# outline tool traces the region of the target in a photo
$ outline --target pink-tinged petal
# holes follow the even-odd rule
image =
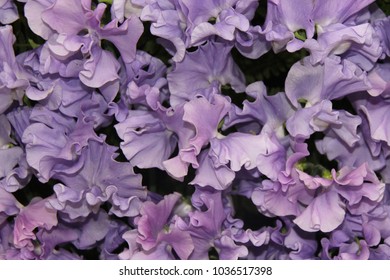
[[[48,199],[43,199],[36,197],[26,207],[22,208],[19,214],[15,219],[14,238],[14,243],[16,247],[20,248],[33,246],[31,241],[37,239],[33,231],[37,228],[43,228],[49,230],[58,223],[57,216],[57,211],[47,205]]]
[[[164,228],[165,224],[169,223],[168,219],[172,215],[172,211],[175,206],[180,199],[180,195],[178,193],[174,193],[164,197],[158,204],[154,204],[153,202],[149,201],[145,201],[140,211],[141,216],[137,222],[139,235],[137,242],[141,244],[145,250],[149,250],[155,246],[156,244],[159,232]]]
[[[332,183],[334,181],[320,177],[313,177],[306,173],[298,169],[296,170],[299,176],[299,178],[305,185],[308,189],[312,189],[313,190],[317,189],[322,186],[325,187],[329,187]]]
[[[314,199],[298,217],[294,219],[294,223],[298,225],[302,229],[309,232],[317,232],[315,231],[330,232],[335,229],[343,222],[345,214],[345,204],[340,200],[339,195],[335,192],[331,191],[327,191],[319,195]]]
[[[381,95],[385,97],[388,97],[390,93],[390,65],[389,63],[386,63],[382,64],[377,64],[368,74],[368,79],[372,86],[366,91],[372,96],[377,96]],[[390,23],[390,18],[389,21]],[[390,43],[389,46],[390,48]]]
[[[160,242],[165,242],[169,244],[175,251],[181,260],[185,260],[189,258],[194,249],[194,245],[193,244],[192,239],[189,233],[175,228],[173,228],[169,233],[163,234],[161,235]]]

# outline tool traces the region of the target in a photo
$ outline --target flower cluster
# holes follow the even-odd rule
[[[390,259],[390,124],[386,122],[390,114],[390,19],[374,0],[328,0],[324,1],[302,0],[98,0],[0,0],[0,259],[343,259]]]

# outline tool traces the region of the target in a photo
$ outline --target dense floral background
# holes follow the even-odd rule
[[[98,0],[0,0],[0,259],[390,259],[390,16],[390,1],[358,0]]]

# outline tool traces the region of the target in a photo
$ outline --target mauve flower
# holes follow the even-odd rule
[[[38,240],[40,245],[38,250],[36,250],[40,259],[50,259],[54,258],[63,259],[67,259],[66,255],[71,253],[66,250],[62,250],[61,246],[66,244],[70,244],[70,242],[77,240],[80,234],[80,228],[72,228],[68,226],[63,225],[60,220],[58,224],[50,229],[40,228],[36,234]],[[64,254],[64,256],[60,255]]]
[[[173,71],[168,74],[167,77],[171,94],[170,99],[170,105],[176,106],[186,101],[190,100],[195,96],[197,91],[209,88],[213,81],[217,82],[218,86],[230,85],[233,90],[237,92],[242,92],[245,90],[244,79],[244,75],[235,63],[230,53],[232,47],[222,43],[218,43],[210,41],[203,45],[199,46],[197,50],[193,52],[187,53],[183,61],[175,64]]]
[[[1,188],[0,189],[0,225],[2,225],[4,221],[5,222],[7,218],[17,215],[20,211],[20,209],[24,206],[18,202],[14,196],[14,195]]]
[[[132,82],[139,86],[147,85],[161,89],[161,87],[165,86],[166,82],[167,67],[161,60],[157,58],[152,56],[146,52],[139,50],[137,50],[134,61],[125,64],[120,74],[121,80],[121,84],[127,88],[123,88],[121,94],[131,95],[130,90],[130,85]]]
[[[347,27],[356,25],[360,23],[359,16],[365,12],[365,8],[375,0],[369,0],[361,1],[356,5],[351,1],[346,1],[342,3],[332,0],[325,3],[320,1],[300,0],[293,4],[289,1],[283,0],[268,0],[267,13],[265,24],[266,37],[272,44],[275,51],[282,51],[285,47],[289,51],[293,52],[302,48],[306,39],[311,40],[317,32],[319,39],[329,29],[333,28],[338,25],[342,25]],[[339,38],[339,44],[343,43],[344,38]]]
[[[199,158],[199,166],[196,170],[196,174],[193,180],[189,184],[195,185],[201,187],[211,187],[217,190],[224,190],[228,188],[234,180],[235,176],[235,172],[226,165],[219,164],[214,162],[212,156],[210,155],[210,151],[206,150],[200,153]]]
[[[193,241],[194,247],[193,253],[190,255],[190,259],[208,259],[208,251],[213,248],[218,252],[219,259],[237,259],[241,257],[245,257],[248,253],[247,247],[240,245],[240,239],[242,238],[240,230],[242,226],[241,222],[230,217],[231,209],[227,204],[226,206],[221,192],[212,192],[197,189],[192,198],[192,204],[196,209],[188,214],[188,219],[179,219],[176,224],[178,228],[189,233]]]
[[[72,173],[81,168],[81,162],[78,160],[80,156],[83,147],[88,146],[88,139],[94,139],[97,141],[104,141],[95,134],[92,123],[87,123],[80,119],[76,124],[74,120],[60,114],[48,110],[43,107],[35,107],[30,118],[36,121],[26,128],[23,134],[22,140],[25,145],[27,162],[33,168],[38,172],[38,176],[41,181],[46,182],[58,171]]]
[[[109,217],[108,221],[109,221],[108,229],[108,231],[104,238],[104,242],[99,246],[100,252],[99,258],[106,260],[118,260],[119,258],[117,251],[125,242],[122,236],[125,232],[129,230],[129,226],[125,222]]]
[[[377,171],[381,169],[386,165],[385,156],[382,149],[382,143],[380,143],[371,139],[369,128],[363,119],[361,126],[357,131],[357,136],[359,139],[353,146],[349,146],[348,144],[332,131],[328,132],[323,139],[318,140],[315,142],[316,148],[320,153],[327,156],[329,161],[336,160],[340,166],[358,167],[362,164],[367,163],[373,170]]]
[[[57,211],[48,205],[49,198],[42,199],[36,196],[28,205],[22,208],[18,214],[15,219],[14,232],[14,243],[15,247],[20,248],[27,248],[32,251],[34,250],[34,246],[33,241],[37,239],[36,235],[33,230],[43,228],[49,230],[58,223],[57,216]]]
[[[307,139],[315,132],[322,131],[326,131],[326,133],[333,132],[341,140],[350,147],[354,146],[359,141],[360,137],[357,133],[357,129],[361,122],[361,117],[353,115],[344,110],[332,110],[332,103],[328,100],[324,100],[311,106],[296,110],[296,113],[289,118],[286,123],[286,127],[290,135],[294,137],[303,137]]]
[[[16,5],[14,4],[12,0],[0,0],[0,23],[4,24],[9,24],[17,20],[19,17]]]
[[[389,104],[388,98],[382,98],[381,96],[375,97],[368,96],[364,99],[356,100],[354,104],[359,110],[367,119],[368,124],[370,131],[371,138],[375,141],[383,141],[390,144],[390,131],[388,131],[386,123],[387,116]]]
[[[245,91],[249,98],[245,99],[242,104],[242,108],[232,105],[232,109],[226,117],[222,129],[243,123],[254,122],[259,124],[263,132],[275,133],[278,138],[283,138],[285,135],[283,126],[287,120],[295,111],[291,103],[287,98],[285,93],[281,92],[274,95],[267,95],[267,89],[263,82],[254,82],[246,87]],[[250,97],[254,101],[248,101]]]
[[[1,101],[0,104],[0,113],[4,113],[16,100],[21,105],[24,92],[28,84],[27,80],[25,79],[24,72],[18,64],[16,60],[13,48],[13,44],[15,41],[15,37],[12,32],[13,32],[12,26],[8,25],[4,26],[0,26],[0,96]]]
[[[347,26],[334,24],[318,35],[318,39],[307,39],[302,46],[310,51],[310,60],[313,64],[324,61],[328,57],[332,55],[337,55],[354,63],[363,69],[367,71],[371,69],[382,54],[382,49],[380,45],[380,41],[377,37],[374,29],[371,24],[366,23],[354,26]]]
[[[166,246],[170,246],[176,253],[180,259],[188,259],[194,248],[193,242],[189,233],[176,227],[174,223],[176,218],[175,211],[176,206],[179,202],[180,196],[177,192],[164,197],[158,204],[148,201],[144,202],[142,207],[140,210],[140,217],[136,219],[137,230],[138,232],[137,243],[139,243],[145,251],[149,251],[163,244]]]
[[[69,36],[75,36],[81,31],[87,29],[92,41],[94,36],[98,36],[99,39],[105,39],[111,41],[117,48],[121,54],[122,59],[126,62],[129,62],[133,60],[135,56],[136,47],[135,45],[143,31],[143,26],[137,17],[132,17],[126,20],[118,27],[118,21],[114,19],[103,27],[100,26],[100,22],[104,12],[106,5],[101,3],[93,10],[91,8],[91,0],[83,0],[81,1],[74,1],[65,5],[62,1],[57,1],[42,13],[42,18],[45,23],[60,34],[65,34]],[[71,19],[75,21],[68,21]]]
[[[53,177],[63,183],[54,185],[54,190],[57,196],[57,200],[51,200],[50,203],[58,210],[68,214],[70,219],[74,219],[81,216],[86,216],[91,212],[95,212],[104,202],[109,201],[111,204],[110,212],[118,216],[137,216],[140,205],[140,201],[146,199],[146,190],[141,184],[141,176],[134,173],[132,166],[128,163],[119,162],[114,159],[119,155],[115,152],[117,148],[100,141],[90,140],[87,144],[80,152],[78,163],[79,168],[71,170],[57,170]]]
[[[0,162],[2,163],[0,169],[0,179],[8,175],[11,171],[18,163],[23,155],[23,149],[14,145],[16,144],[14,140],[10,137],[11,135],[11,126],[6,117],[3,113],[0,117]]]
[[[109,217],[107,213],[101,208],[96,214],[94,213],[85,218],[80,221],[76,221],[72,226],[78,228],[80,233],[79,234],[78,239],[72,242],[76,247],[82,250],[93,248],[97,242],[101,241],[106,235],[109,229]]]
[[[380,43],[383,50],[383,58],[386,54],[386,56],[390,56],[390,34],[389,32],[390,20],[389,16],[384,18],[378,19],[373,22],[373,25],[375,29],[376,33],[379,37],[380,39]]]
[[[141,14],[141,19],[145,21],[151,21],[151,33],[163,39],[161,43],[173,56],[173,61],[178,62],[182,61],[185,56],[185,50],[190,47],[199,45],[207,41],[210,37],[215,36],[219,39],[234,43],[242,54],[251,57],[256,58],[268,51],[269,47],[268,43],[262,40],[263,35],[260,26],[254,27],[250,25],[250,20],[252,20],[256,9],[258,5],[257,1],[252,0],[248,1],[234,0],[223,1],[215,0],[204,1],[201,6],[196,2],[185,0],[176,1],[172,0],[157,1],[153,0],[151,1],[131,1],[143,8]]]
[[[238,171],[243,167],[248,170],[251,170],[256,168],[264,175],[270,178],[276,179],[279,173],[284,166],[285,160],[285,150],[275,135],[263,132],[257,135],[242,133],[236,132],[238,133],[232,133],[226,136],[221,136],[211,139],[210,144],[211,144],[209,154],[216,166],[227,165],[234,171]]]
[[[218,133],[218,126],[220,122],[229,110],[230,104],[226,98],[216,94],[211,96],[211,101],[201,95],[184,104],[183,109],[182,123],[180,127],[174,129],[181,129],[182,133],[177,133],[179,137],[179,153],[178,155],[163,162],[166,171],[172,176],[181,180],[186,175],[190,164],[195,168],[200,167],[197,158],[203,148],[207,145],[211,139],[217,137]],[[188,127],[184,130],[183,130],[184,126]],[[187,129],[189,133],[184,133]]]
[[[389,77],[390,69],[390,64],[388,63],[380,63],[382,64],[377,64],[368,74],[368,78],[372,86],[366,91],[372,96],[378,96],[380,95],[385,98],[389,96],[390,81],[388,77]]]
[[[119,51],[124,62],[130,62],[134,59],[136,50],[136,44],[143,31],[143,25],[136,16],[123,22],[122,25],[118,26],[118,20],[114,19],[103,27],[100,26],[102,18],[106,5],[101,3],[97,6],[95,10],[91,9],[91,0],[83,0],[65,4],[60,1],[56,1],[51,4],[32,1],[25,6],[33,10],[40,11],[39,16],[42,16],[42,23],[36,20],[37,15],[29,14],[27,17],[32,28],[38,34],[49,40],[49,50],[58,58],[67,59],[80,51],[85,58],[78,58],[77,61],[83,65],[79,75],[80,80],[85,84],[90,87],[98,88],[117,81],[119,77],[117,73],[119,70],[119,64],[112,53],[101,49],[100,45],[100,41],[104,39],[112,42]],[[41,30],[37,25],[45,25],[44,30]],[[48,26],[51,30],[51,32],[47,29]]]
[[[7,116],[3,115],[0,115],[0,162],[2,162],[0,170],[0,187],[10,192],[13,192],[25,186],[29,181],[31,177],[30,170],[25,157],[25,153],[22,146],[16,146],[16,142],[11,136],[14,132],[13,128],[8,119],[11,112]],[[16,135],[16,139],[20,140],[20,135]],[[13,122],[12,126],[14,126],[15,122]]]
[[[324,232],[329,232],[337,228],[343,221],[345,216],[346,210],[353,214],[361,214],[372,209],[382,201],[384,193],[384,184],[380,182],[373,171],[365,164],[353,169],[346,167],[341,168],[337,175],[335,170],[332,170],[332,174],[333,184],[325,184],[315,186],[317,193],[309,204],[303,211],[294,221],[300,228],[310,232],[320,230]],[[321,209],[332,209],[331,212],[324,213]]]
[[[190,38],[189,43],[190,46],[197,45],[205,41],[209,36],[216,35],[228,41],[233,41],[238,32],[246,33],[250,27],[250,22],[258,5],[257,1],[252,0],[248,1],[232,0],[225,1],[213,0],[205,1],[202,6],[199,3],[187,0],[181,0],[179,2],[187,21],[186,35]]]
[[[163,162],[168,159],[175,149],[177,141],[173,132],[167,129],[167,125],[165,120],[171,113],[175,114],[172,110],[164,108],[160,102],[160,93],[159,89],[155,87],[151,87],[147,84],[139,87],[133,82],[129,83],[128,98],[128,103],[141,107],[137,110],[129,110],[126,119],[120,121],[115,127],[119,137],[124,141],[120,144],[121,149],[128,160],[135,166],[145,168],[157,167],[164,170]],[[145,111],[145,106],[150,109]]]
[[[290,69],[285,82],[285,90],[288,98],[295,107],[299,108],[299,102],[308,103],[308,106],[313,105],[323,100],[328,100],[339,99],[349,94],[366,90],[371,87],[367,78],[367,74],[353,63],[347,60],[341,60],[339,57],[333,56],[325,59],[324,64],[311,64],[309,56],[305,58],[300,62],[295,63]]]
[[[267,228],[270,235],[270,240],[266,245],[255,251],[257,259],[296,259],[294,260],[303,259],[305,260],[310,259],[316,259],[315,253],[317,249],[317,244],[314,234],[306,232],[302,230],[287,219],[276,220],[276,226],[272,228]]]

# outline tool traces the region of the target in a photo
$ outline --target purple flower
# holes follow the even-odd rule
[[[75,122],[71,119],[64,116],[48,110],[43,107],[35,107],[30,118],[37,121],[26,128],[23,135],[22,140],[26,147],[26,155],[27,161],[31,167],[38,171],[38,175],[41,181],[47,182],[57,171],[72,173],[81,168],[81,163],[78,159],[81,153],[83,147],[88,146],[88,139],[94,139],[97,141],[102,141],[102,139],[98,138],[93,130],[93,124],[82,121]]]
[[[119,69],[119,64],[111,52],[101,49],[100,44],[100,40],[104,39],[112,42],[119,51],[124,62],[130,62],[135,58],[136,48],[136,44],[143,31],[143,26],[137,17],[133,17],[124,21],[119,27],[118,20],[114,19],[103,27],[100,26],[102,18],[106,5],[101,3],[97,6],[95,10],[91,10],[91,0],[75,1],[66,5],[60,1],[56,1],[51,5],[47,3],[43,4],[32,1],[30,9],[40,11],[39,16],[43,15],[39,22],[36,18],[37,15],[29,14],[27,17],[34,31],[43,37],[49,40],[49,48],[55,57],[65,59],[75,55],[79,50],[86,59],[76,59],[84,65],[79,73],[79,77],[82,82],[88,86],[98,88],[114,82],[119,78],[117,73]],[[37,26],[43,24],[45,27],[42,29]]]
[[[9,24],[15,21],[19,18],[16,5],[10,0],[1,0],[0,3],[0,23],[5,24]]]
[[[56,170],[54,177],[63,183],[54,185],[54,188],[57,198],[49,201],[57,210],[68,214],[70,219],[74,219],[81,216],[86,216],[91,212],[95,212],[99,208],[101,204],[107,201],[111,203],[111,212],[118,216],[135,216],[139,213],[140,201],[146,199],[146,190],[141,184],[141,176],[134,173],[132,167],[129,163],[122,163],[115,160],[117,155],[115,152],[116,148],[95,140],[89,140],[87,144],[80,152],[77,169],[63,170]]]
[[[14,216],[18,214],[22,208],[23,206],[16,199],[13,194],[10,193],[1,188],[0,189],[0,227],[5,221],[8,217]]]
[[[283,127],[286,121],[295,111],[291,103],[287,98],[285,93],[281,92],[274,95],[267,95],[266,87],[263,82],[256,82],[247,86],[246,91],[245,91],[249,98],[243,101],[242,108],[232,105],[232,110],[230,110],[228,115],[225,119],[223,126],[223,128],[245,123],[252,122],[260,126],[263,132],[275,133],[279,138],[283,138],[285,135]],[[248,100],[250,98],[255,99],[251,102]]]
[[[13,44],[15,40],[15,37],[12,32],[12,26],[8,25],[6,26],[0,26],[0,62],[1,60],[0,69],[0,96],[1,100],[0,105],[0,113],[3,113],[14,103],[12,102],[17,101],[21,104],[24,93],[23,92],[26,88],[28,84],[24,76],[24,74],[17,63],[13,49]]]
[[[345,214],[345,207],[351,214],[361,214],[374,208],[383,199],[384,189],[384,184],[379,181],[374,172],[367,167],[367,165],[363,165],[357,168],[352,169],[345,167],[339,170],[338,175],[334,169],[332,172],[333,184],[321,184],[322,186],[316,185],[315,189],[320,191],[322,187],[322,193],[318,194],[314,198],[298,217],[293,221],[299,226],[306,231],[315,231],[320,230],[324,232],[330,232],[339,226],[343,221]],[[320,209],[332,209],[332,213],[325,213]]]
[[[329,30],[342,26],[348,27],[356,25],[360,23],[359,16],[365,12],[365,8],[374,1],[372,0],[361,1],[357,6],[351,1],[346,1],[342,3],[332,0],[325,3],[319,1],[315,2],[308,0],[302,0],[293,3],[285,0],[269,0],[267,8],[268,9],[265,25],[266,36],[267,40],[271,42],[275,51],[281,51],[286,47],[288,51],[293,52],[302,48],[308,39],[314,41],[313,36],[317,33],[319,38]],[[346,39],[339,37],[337,44],[342,45]]]
[[[26,248],[31,251],[35,250],[34,249],[33,241],[37,239],[36,234],[33,232],[37,227],[38,229],[43,228],[49,230],[58,223],[57,216],[57,211],[51,207],[47,203],[49,198],[43,199],[35,197],[27,206],[21,209],[19,213],[15,219],[14,232],[14,241],[15,247],[20,248]]]
[[[196,51],[187,54],[182,62],[175,64],[174,70],[167,75],[169,85],[169,89],[171,93],[170,102],[171,106],[176,106],[192,99],[196,94],[198,90],[207,89],[215,80],[218,86],[230,85],[235,92],[243,92],[245,89],[243,74],[233,60],[230,54],[231,46],[221,43],[209,42],[204,45],[198,47]]]
[[[240,229],[242,225],[240,221],[231,219],[230,214],[230,208],[224,204],[221,192],[211,192],[200,190],[197,191],[192,198],[192,203],[196,209],[188,214],[190,219],[182,219],[177,221],[177,227],[182,230],[186,231],[190,234],[193,241],[194,247],[193,253],[190,255],[190,259],[208,259],[208,253],[211,248],[215,248],[218,253],[220,259],[237,259],[241,257],[245,257],[248,253],[247,247],[239,244],[239,240],[241,235]],[[204,211],[200,210],[204,207]]]
[[[285,90],[288,98],[297,109],[301,106],[297,103],[301,101],[309,105],[313,105],[323,100],[330,100],[339,99],[349,94],[366,90],[371,87],[367,78],[367,74],[353,63],[347,60],[341,60],[339,57],[333,56],[325,59],[324,64],[311,64],[309,57],[304,58],[303,61],[295,63],[290,69],[286,79]]]
[[[175,205],[179,202],[180,196],[177,192],[166,196],[157,205],[149,201],[145,202],[144,203],[140,211],[140,216],[136,221],[138,234],[137,241],[145,251],[150,251],[157,247],[162,243],[167,244],[164,246],[170,246],[176,253],[180,259],[188,259],[194,248],[193,242],[189,233],[180,229],[175,226],[175,217],[174,213]]]
[[[234,0],[225,1],[213,0],[206,1],[199,6],[199,3],[186,0],[175,1],[171,0],[157,1],[154,0],[150,1],[133,1],[143,7],[141,14],[141,19],[145,21],[152,21],[151,33],[163,39],[162,44],[173,56],[173,61],[178,62],[182,61],[185,56],[185,51],[188,47],[201,45],[213,36],[217,36],[229,42],[234,42],[241,53],[249,57],[256,58],[268,51],[269,47],[266,41],[262,40],[263,32],[259,26],[254,27],[250,25],[250,20],[252,20],[256,9],[258,5],[257,1],[252,0],[248,1]]]

